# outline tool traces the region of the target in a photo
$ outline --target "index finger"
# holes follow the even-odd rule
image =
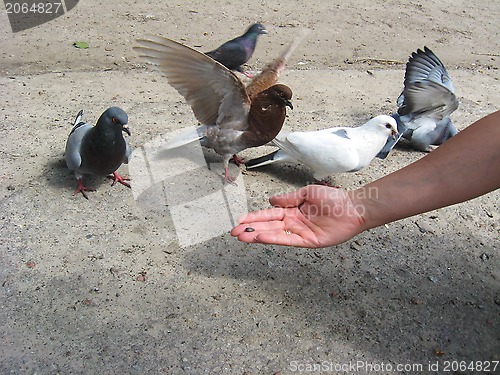
[[[238,224],[243,224],[255,222],[265,222],[278,220],[278,221],[283,219],[285,211],[285,209],[277,207],[273,207],[271,208],[257,211],[248,213],[238,219]]]

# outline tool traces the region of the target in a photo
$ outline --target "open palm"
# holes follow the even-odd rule
[[[341,243],[361,232],[361,226],[363,222],[360,207],[356,207],[351,198],[345,190],[331,187],[315,185],[309,185],[294,192],[270,198],[270,203],[275,207],[250,213],[240,220],[240,224],[230,232],[242,242],[274,244],[314,248],[329,246]]]

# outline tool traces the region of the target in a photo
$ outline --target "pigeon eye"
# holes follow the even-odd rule
[[[392,127],[390,123],[386,123],[385,127],[388,129],[391,129]]]
[[[113,123],[117,123],[118,121],[116,117],[113,117],[112,120]]]

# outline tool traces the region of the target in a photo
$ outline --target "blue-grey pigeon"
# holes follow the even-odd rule
[[[197,128],[189,128],[166,143],[165,149],[173,149],[197,141],[203,146],[214,149],[223,158],[225,173],[225,182],[235,182],[228,172],[228,163],[231,158],[238,164],[243,161],[235,154],[247,148],[264,145],[273,139],[281,130],[286,114],[286,106],[293,108],[291,102],[292,92],[290,88],[277,82],[280,73],[285,67],[286,61],[299,42],[299,37],[272,63],[251,81],[246,87],[234,73],[218,62],[204,54],[184,45],[163,37],[152,35],[137,41],[142,46],[134,47],[144,61],[151,63],[166,76],[168,81],[186,100],[192,109],[201,126]]]
[[[291,132],[281,131],[272,142],[279,150],[259,158],[253,159],[245,163],[246,167],[250,169],[277,162],[290,162],[295,163],[299,162],[306,165],[312,169],[314,178],[321,182],[327,182],[331,174],[336,173],[357,171],[366,167],[383,147],[388,136],[394,137],[398,134],[396,121],[393,117],[385,115],[378,115],[359,127],[340,127],[304,132]]]
[[[128,127],[128,116],[123,110],[117,107],[110,107],[100,117],[95,125],[81,121],[83,116],[83,111],[79,112],[75,120],[73,129],[69,135],[66,145],[65,154],[66,163],[69,169],[73,171],[78,181],[78,186],[74,194],[75,195],[80,192],[88,199],[86,191],[93,191],[96,189],[83,185],[82,178],[84,174],[89,174],[99,176],[105,176],[111,174],[110,178],[114,180],[112,185],[118,182],[130,188],[130,185],[125,181],[130,180],[119,175],[116,171],[123,163],[128,163],[131,152],[130,148],[122,133],[124,132],[130,135]]]
[[[246,32],[242,35],[226,42],[216,49],[205,54],[214,59],[231,70],[240,72],[250,78],[254,77],[252,75],[244,71],[243,66],[251,57],[255,49],[257,40],[260,35],[269,33],[261,23],[256,23],[249,27]]]
[[[424,47],[423,51],[419,49],[411,55],[406,67],[403,91],[397,100],[398,110],[393,116],[398,123],[399,137],[396,139],[388,138],[387,142],[382,151],[377,156],[383,160],[401,137],[406,139],[411,147],[421,151],[431,151],[431,145],[439,145],[457,134],[457,130],[449,116],[457,109],[459,104],[455,94],[455,90],[451,78],[439,58],[428,48]]]

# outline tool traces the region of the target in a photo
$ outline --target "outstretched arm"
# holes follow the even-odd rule
[[[402,169],[353,191],[310,185],[291,193],[270,198],[270,202],[274,207],[270,209],[248,213],[230,233],[241,241],[307,247],[324,247],[341,243],[367,229],[424,212],[465,201],[487,193],[500,187],[500,110],[479,120],[426,156]]]

